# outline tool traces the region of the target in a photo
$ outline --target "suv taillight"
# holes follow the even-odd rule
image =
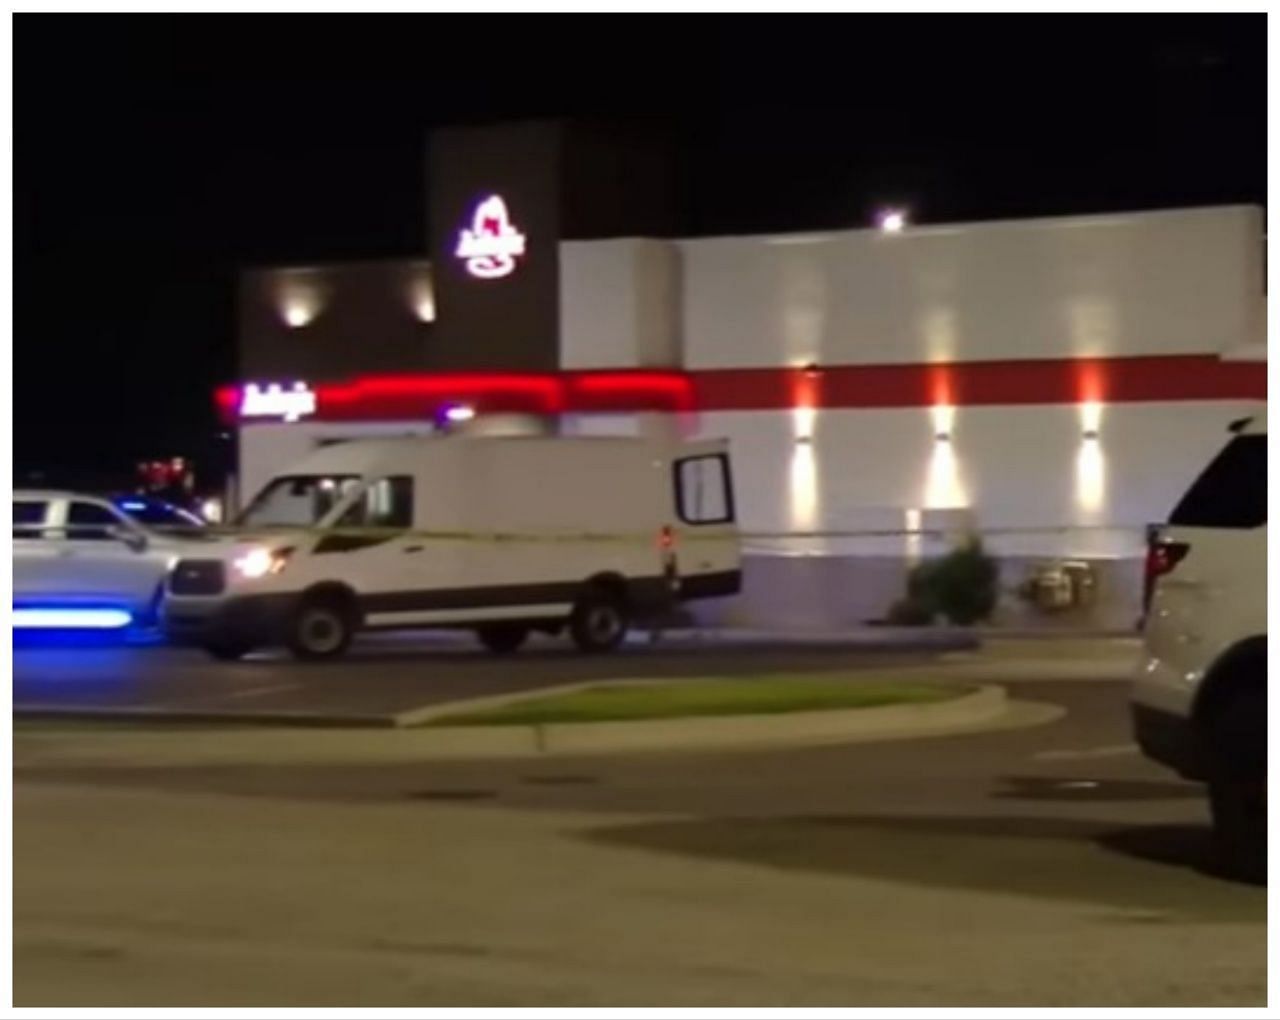
[[[1156,536],[1149,541],[1144,575],[1143,609],[1144,615],[1149,609],[1156,583],[1159,578],[1173,571],[1187,554],[1189,547],[1188,543],[1171,542]]]

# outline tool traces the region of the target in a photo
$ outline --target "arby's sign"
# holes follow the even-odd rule
[[[456,257],[464,261],[467,272],[472,276],[483,279],[497,279],[511,274],[517,266],[517,259],[526,254],[526,236],[512,224],[506,203],[501,196],[493,194],[478,202],[472,214],[470,225],[461,230],[455,252]]]

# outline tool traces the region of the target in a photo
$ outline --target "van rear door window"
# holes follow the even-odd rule
[[[1229,442],[1192,485],[1172,513],[1169,523],[1189,527],[1214,528],[1253,528],[1266,524],[1266,435],[1248,435],[1236,437]]]
[[[675,479],[677,511],[679,517],[684,523],[698,525],[728,523],[734,520],[734,505],[728,457],[722,453],[683,458],[675,462]]]

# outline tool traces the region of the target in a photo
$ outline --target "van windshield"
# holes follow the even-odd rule
[[[241,513],[236,521],[236,525],[248,527],[279,526],[312,526],[318,524],[336,505],[361,486],[363,480],[357,475],[294,475],[277,477],[266,486]]]

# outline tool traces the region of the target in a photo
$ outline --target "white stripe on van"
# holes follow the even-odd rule
[[[513,619],[542,619],[567,616],[572,612],[572,603],[540,604],[458,609],[413,610],[371,613],[365,616],[365,625],[371,627],[408,625],[442,622],[460,622]]]

